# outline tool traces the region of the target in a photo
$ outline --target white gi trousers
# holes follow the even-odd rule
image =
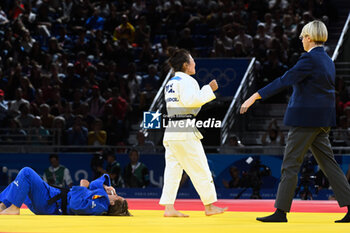
[[[164,184],[161,198],[159,204],[163,205],[168,204],[174,204],[184,169],[190,178],[204,205],[208,205],[217,201],[217,196],[212,176],[203,147],[201,143],[200,139],[191,139],[189,140],[167,140],[163,142],[165,149],[166,149],[165,156],[166,163],[164,175]]]

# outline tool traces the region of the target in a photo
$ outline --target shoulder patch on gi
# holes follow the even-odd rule
[[[181,80],[181,77],[177,76],[174,77],[169,80]]]
[[[93,200],[103,197],[102,195],[94,195],[92,198]]]

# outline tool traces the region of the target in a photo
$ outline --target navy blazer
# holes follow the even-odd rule
[[[293,90],[284,118],[284,124],[289,126],[312,127],[327,127],[336,125],[335,94],[335,67],[333,62],[326,52],[325,52],[323,47],[315,47],[309,52],[303,54],[295,65],[282,76],[276,79],[269,84],[258,91],[263,100],[277,93],[287,87],[292,86]]]

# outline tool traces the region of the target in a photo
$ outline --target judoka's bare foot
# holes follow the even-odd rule
[[[215,206],[212,204],[208,204],[210,205],[205,205],[205,215],[208,216],[219,214],[221,214],[225,212],[228,208],[229,207],[222,208]]]
[[[184,214],[176,210],[173,205],[165,205],[165,208],[164,217],[189,217],[189,215]]]
[[[0,212],[6,209],[6,207],[4,203],[0,203]]]
[[[12,205],[11,206],[0,212],[0,215],[19,215],[20,213],[20,208],[16,207],[18,206]]]

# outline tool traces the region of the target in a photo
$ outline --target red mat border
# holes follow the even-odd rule
[[[255,200],[245,199],[233,200],[226,199],[220,200],[215,205],[222,207],[229,207],[228,211],[247,212],[271,212],[275,211],[274,204],[274,200]],[[347,213],[347,208],[340,208],[337,202],[332,200],[318,201],[320,200],[294,200],[292,205],[291,212],[330,213]],[[129,198],[131,199],[127,199],[129,204],[129,208],[133,210],[162,210],[165,208],[158,204],[159,199],[133,199]],[[192,211],[204,210],[204,207],[201,201],[197,199],[180,199],[175,201],[175,207],[179,210],[194,210]]]
[[[271,212],[275,211],[274,204],[274,200],[256,200],[244,199],[234,200],[226,199],[222,199],[214,204],[221,207],[228,207],[228,211],[245,212]],[[340,208],[337,201],[329,200],[319,201],[321,200],[294,200],[292,205],[291,212],[321,213],[347,213],[347,208]],[[164,210],[164,207],[159,205],[159,199],[144,199],[128,198],[129,209],[134,210]],[[201,201],[197,199],[178,199],[175,203],[175,208],[179,210],[196,211],[201,211],[205,209]],[[27,208],[24,204],[22,207],[23,209]]]

